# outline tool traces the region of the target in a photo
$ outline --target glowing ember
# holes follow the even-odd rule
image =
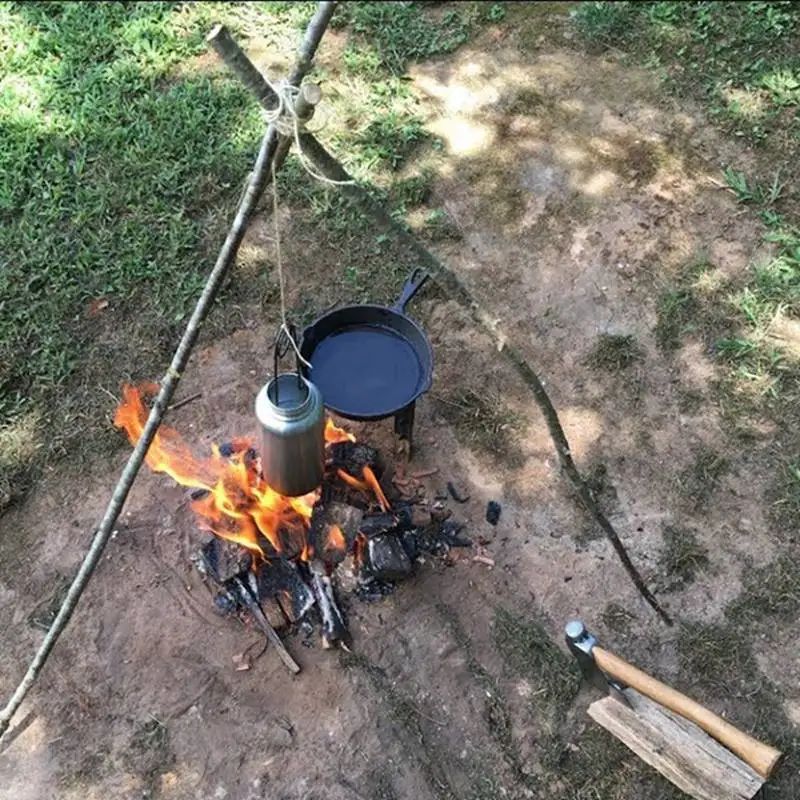
[[[341,529],[338,525],[332,525],[328,531],[327,540],[327,545],[329,549],[341,551],[346,550],[346,539]]]
[[[145,457],[146,464],[155,472],[167,474],[180,485],[206,490],[207,494],[191,503],[202,528],[264,556],[265,539],[276,552],[287,552],[307,561],[313,554],[307,535],[313,508],[319,497],[319,489],[301,497],[286,497],[277,493],[260,478],[257,460],[253,457],[252,442],[239,438],[232,442],[230,455],[223,456],[215,445],[210,458],[196,458],[176,431],[161,425]],[[141,436],[149,413],[142,399],[158,391],[158,385],[147,384],[141,387],[123,386],[123,401],[115,412],[114,425],[125,430],[131,443],[135,445]],[[376,497],[383,508],[386,501],[371,470],[363,483],[339,469],[339,474],[359,489],[376,489]],[[326,445],[355,440],[353,435],[339,428],[328,418],[325,430]],[[329,534],[329,542],[340,550],[345,548],[345,539],[340,529],[333,527]]]

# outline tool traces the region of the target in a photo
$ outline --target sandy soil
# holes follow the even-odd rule
[[[522,773],[539,774],[547,724],[529,712],[538,684],[511,671],[492,641],[495,605],[535,615],[556,640],[566,619],[581,615],[616,650],[671,681],[678,676],[675,633],[663,627],[639,597],[604,540],[596,538],[559,472],[546,430],[527,391],[505,360],[455,303],[428,293],[412,309],[430,332],[436,356],[435,388],[419,405],[414,466],[440,470],[425,482],[431,495],[450,478],[472,495],[469,504],[453,507],[474,538],[485,537],[497,564],[493,569],[465,558],[448,567],[431,562],[383,603],[348,607],[359,660],[351,666],[337,654],[288,642],[304,671],[292,678],[270,650],[247,672],[235,672],[232,658],[259,637],[256,632],[213,613],[209,594],[189,558],[201,541],[183,490],[145,471],[136,483],[115,537],[73,621],[0,751],[0,796],[7,798],[283,798],[287,800],[533,796]],[[615,491],[607,509],[649,584],[667,590],[658,566],[665,525],[688,525],[709,549],[711,566],[694,584],[658,595],[680,619],[714,621],[739,590],[742,570],[771,561],[775,548],[764,514],[758,456],[769,436],[754,439],[750,454],[731,449],[710,393],[716,367],[692,340],[671,360],[660,354],[654,339],[656,297],[670,274],[701,254],[723,273],[736,273],[760,252],[756,225],[737,215],[733,200],[709,180],[729,159],[746,165],[749,154],[715,134],[693,108],[668,108],[651,78],[613,62],[573,51],[563,18],[551,18],[541,35],[533,23],[505,26],[450,58],[416,67],[413,79],[435,131],[447,141],[447,160],[434,191],[463,236],[432,247],[462,277],[546,380],[581,468],[602,464]],[[43,634],[28,621],[51,600],[54,585],[78,564],[127,454],[123,452],[80,476],[56,469],[27,503],[2,517],[0,693],[9,693]],[[257,307],[242,305],[243,330],[195,352],[180,395],[202,391],[203,398],[171,414],[169,422],[197,447],[254,431],[252,399],[265,378],[267,332]],[[461,445],[441,413],[440,399],[447,391],[487,388],[521,418],[514,459],[491,457]],[[732,465],[701,510],[688,505],[675,483],[704,447],[728,458]],[[645,359],[621,376],[587,368],[585,361],[601,333],[634,334]],[[798,680],[773,666],[790,658],[789,645],[773,642],[774,661],[761,665],[782,688],[795,716],[800,703]],[[286,257],[303,286],[312,288],[323,266],[298,245]],[[627,634],[605,626],[601,614],[611,602],[631,613]],[[511,728],[499,736],[486,700],[499,691]],[[571,747],[581,748],[586,695],[571,710]],[[389,424],[353,427],[366,440],[387,446]],[[504,512],[496,529],[483,519],[487,499],[501,500]],[[265,221],[257,221],[249,245],[257,250]],[[517,767],[507,759],[509,741],[519,755]],[[634,758],[621,754],[620,770],[630,769]]]

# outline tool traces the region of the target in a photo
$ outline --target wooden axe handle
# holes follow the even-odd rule
[[[632,688],[675,713],[697,725],[748,764],[765,780],[769,778],[782,756],[781,752],[769,745],[753,738],[693,700],[659,681],[601,647],[595,646],[591,652],[598,667],[609,676]]]

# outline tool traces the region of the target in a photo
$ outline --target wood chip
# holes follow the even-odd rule
[[[429,477],[439,472],[439,468],[432,468],[425,470],[417,471],[410,473],[411,477],[418,480],[427,477]]]
[[[246,653],[235,654],[232,658],[235,666],[235,671],[246,671],[251,669],[251,664],[248,658]]]

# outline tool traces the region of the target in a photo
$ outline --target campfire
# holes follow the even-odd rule
[[[191,505],[200,528],[213,534],[201,548],[195,562],[203,575],[215,583],[215,605],[221,611],[232,614],[249,613],[262,628],[283,631],[308,627],[315,612],[320,621],[323,647],[349,646],[350,638],[337,596],[347,585],[358,600],[373,601],[392,593],[397,582],[410,575],[423,554],[445,556],[452,547],[470,547],[471,541],[462,535],[463,525],[452,520],[443,508],[427,510],[415,499],[399,492],[380,453],[328,419],[325,430],[326,469],[321,487],[302,497],[286,497],[273,490],[262,478],[259,455],[249,440],[239,439],[213,446],[208,457],[196,457],[177,432],[162,425],[147,453],[145,462],[154,472],[163,473],[190,490]],[[145,400],[157,391],[158,386],[123,387],[123,400],[115,415],[114,424],[125,430],[132,445],[141,437],[148,414]]]

